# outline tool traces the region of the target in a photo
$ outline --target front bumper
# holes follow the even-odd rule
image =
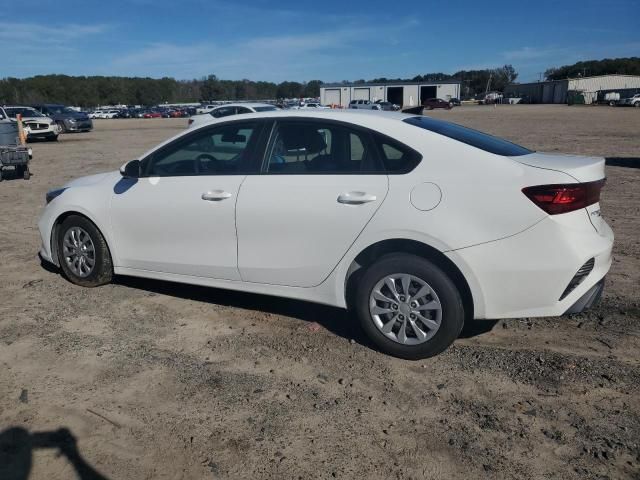
[[[69,119],[65,119],[64,121],[67,131],[75,132],[84,131],[89,131],[93,129],[93,123],[91,119],[81,120],[77,120],[73,122]]]

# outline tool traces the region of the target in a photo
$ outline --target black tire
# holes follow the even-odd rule
[[[21,177],[26,180],[29,180],[31,175],[29,171],[28,166],[24,165],[20,165],[16,166],[16,177]]]
[[[45,139],[49,142],[57,142],[58,140],[58,135],[53,135],[55,136],[50,136]]]
[[[113,268],[112,261],[108,247],[103,236],[94,224],[86,218],[78,215],[71,215],[65,219],[59,227],[56,240],[57,244],[58,257],[60,265],[65,277],[70,281],[75,284],[86,287],[96,287],[110,282],[113,277]],[[64,253],[63,244],[64,238],[67,232],[74,227],[79,227],[88,234],[95,249],[95,256],[93,270],[86,276],[82,277],[73,272],[67,263]]]
[[[453,343],[460,333],[464,324],[465,314],[464,306],[460,293],[451,278],[437,266],[424,258],[408,254],[396,253],[386,255],[367,268],[358,282],[355,303],[356,310],[359,321],[368,338],[383,352],[396,357],[412,360],[422,359],[434,356],[442,352]],[[408,274],[418,278],[427,283],[436,294],[440,302],[442,310],[442,316],[440,325],[435,334],[426,342],[415,345],[406,345],[393,340],[384,335],[375,324],[370,311],[369,305],[371,293],[377,283],[387,276],[395,274]]]
[[[60,128],[60,133],[66,133],[67,131],[66,127],[64,122],[61,121],[57,122],[57,123]]]

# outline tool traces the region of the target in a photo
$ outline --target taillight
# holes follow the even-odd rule
[[[523,188],[522,191],[528,198],[540,208],[551,215],[566,213],[580,209],[599,202],[601,190],[605,183],[605,179],[597,181],[584,183],[570,184],[558,184],[534,186]]]

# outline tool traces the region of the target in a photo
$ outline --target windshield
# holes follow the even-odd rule
[[[533,153],[533,151],[521,146],[487,134],[455,124],[426,117],[412,117],[403,121],[420,128],[431,131],[472,146],[491,153],[504,156],[520,156]]]
[[[14,118],[19,114],[24,118],[33,117],[43,117],[45,116],[33,108],[19,107],[10,107],[5,109],[9,117]]]
[[[262,106],[260,107],[254,107],[255,112],[259,112],[274,111],[279,110],[274,106]]]
[[[62,106],[47,106],[47,110],[52,113],[56,114],[67,113],[77,113],[76,111],[68,107]]]

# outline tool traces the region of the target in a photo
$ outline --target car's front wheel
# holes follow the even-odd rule
[[[430,261],[414,255],[404,254],[388,254],[369,267],[360,278],[356,295],[356,310],[362,327],[367,335],[376,346],[385,353],[402,358],[416,360],[430,357],[439,354],[452,344],[459,334],[463,326],[465,315],[463,302],[460,293],[451,279],[444,271]]]
[[[76,215],[71,215],[64,220],[58,229],[57,248],[60,265],[66,277],[73,283],[87,287],[96,287],[110,282],[113,276],[112,261],[108,247],[103,236],[93,223],[84,217]]]

